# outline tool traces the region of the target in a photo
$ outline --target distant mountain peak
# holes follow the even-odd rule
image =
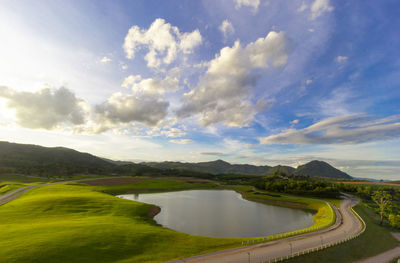
[[[346,173],[341,171],[338,169],[332,166],[328,163],[323,161],[315,160],[314,160],[302,165],[298,166],[296,170],[295,169],[294,174],[303,175],[307,175],[315,177],[325,177],[334,178],[351,179],[352,177]]]

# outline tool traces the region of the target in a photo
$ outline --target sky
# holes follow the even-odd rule
[[[300,0],[198,0],[141,1],[39,0],[34,2],[25,0],[3,0],[0,5],[0,140],[49,146],[62,146],[117,160],[144,161],[175,161],[196,162],[220,159],[233,163],[245,163],[259,165],[288,165],[296,167],[314,159],[323,160],[356,177],[400,180],[400,33],[400,3],[395,0],[368,1]]]

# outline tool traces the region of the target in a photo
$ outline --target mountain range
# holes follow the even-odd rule
[[[125,174],[133,171],[142,170],[154,172],[161,172],[167,170],[190,171],[199,173],[216,174],[233,174],[248,175],[269,176],[275,174],[284,174],[307,175],[314,177],[322,177],[346,179],[351,179],[352,177],[325,162],[315,160],[295,168],[288,166],[267,166],[269,165],[258,166],[246,164],[231,164],[222,160],[195,163],[175,162],[150,162],[136,163],[124,161],[115,161],[102,158],[87,153],[83,153],[72,149],[61,147],[44,147],[35,145],[19,144],[7,142],[0,142],[0,173],[47,174],[71,174],[82,173],[105,174]]]
[[[280,165],[274,166],[258,166],[246,164],[231,164],[222,160],[217,160],[215,161],[194,163],[176,162],[146,162],[142,164],[163,170],[170,169],[186,170],[214,174],[236,174],[249,175],[270,176],[276,174],[284,174],[307,175],[314,177],[322,177],[346,179],[351,179],[351,176],[337,169],[325,162],[315,160],[300,166],[296,169],[290,166],[284,166]]]

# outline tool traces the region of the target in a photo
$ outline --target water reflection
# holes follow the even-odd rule
[[[242,198],[240,194],[230,190],[191,190],[187,191],[147,194],[139,194],[119,195],[123,198],[157,205],[161,208],[161,212],[154,218],[158,223],[164,226],[174,230],[191,234],[215,237],[254,237],[263,236],[296,230],[296,229],[305,228],[313,224],[312,214],[306,211],[269,205],[248,201]]]

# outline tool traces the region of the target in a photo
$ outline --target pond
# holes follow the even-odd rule
[[[161,212],[154,217],[155,221],[165,227],[181,232],[202,236],[232,238],[259,237],[280,233],[292,231],[308,227],[314,223],[312,219],[313,214],[305,210],[295,209],[263,204],[243,199],[241,195],[234,191],[230,190],[188,190],[188,191],[136,194],[118,195],[122,198],[156,205],[161,208]]]

